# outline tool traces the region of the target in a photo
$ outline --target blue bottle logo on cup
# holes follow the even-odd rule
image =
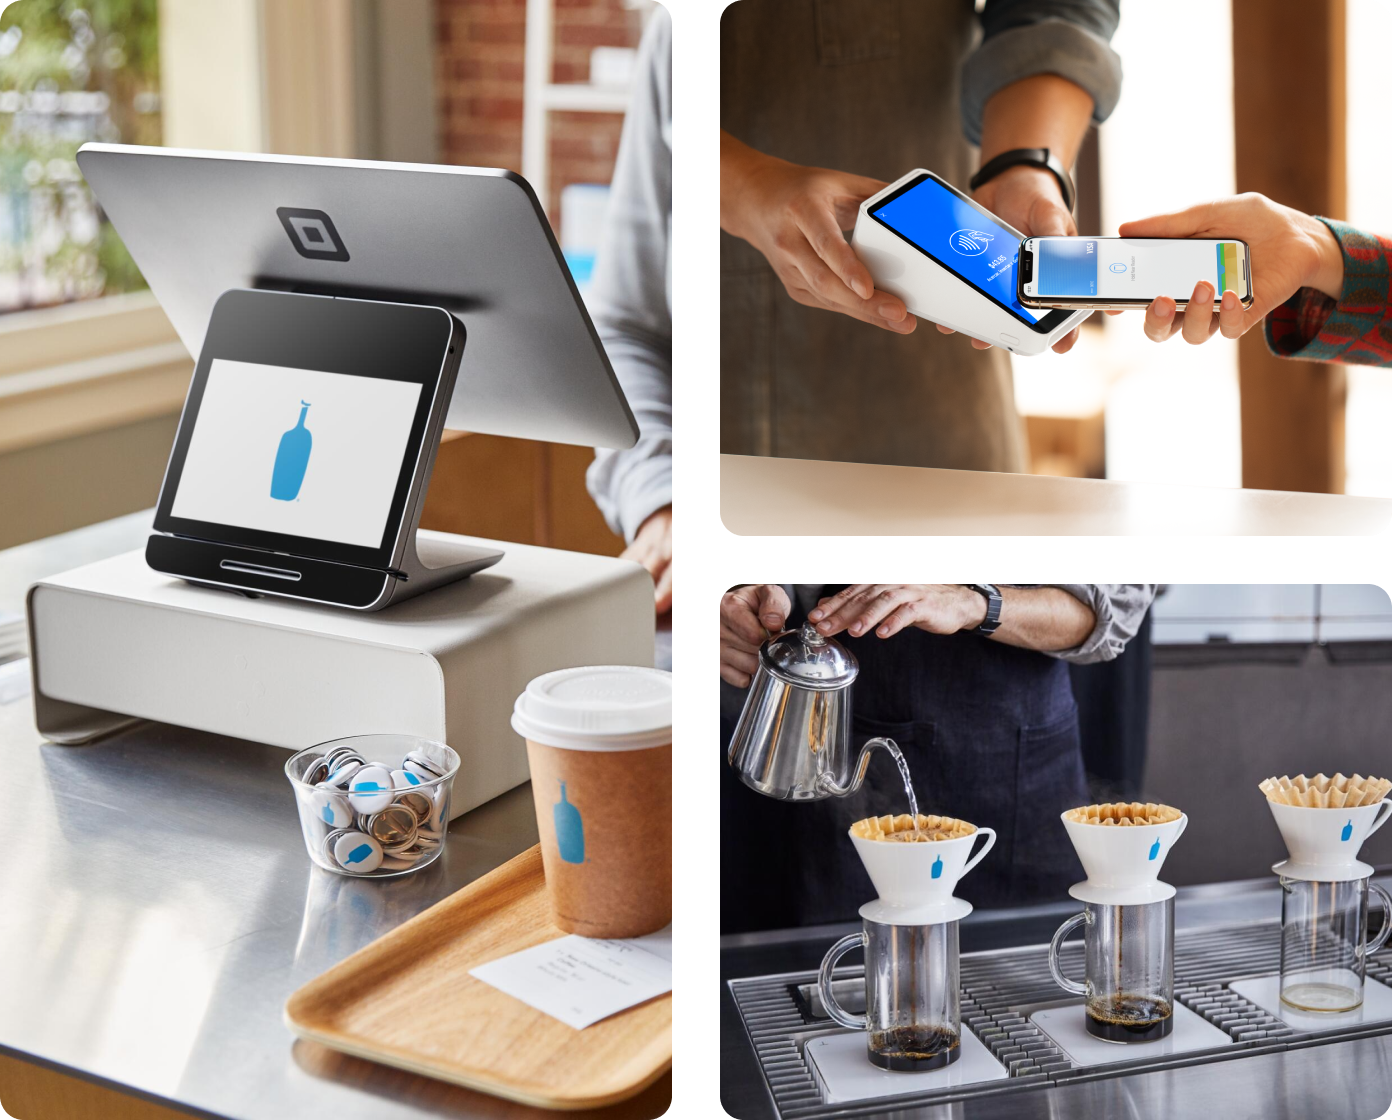
[[[560,799],[553,807],[553,816],[558,848],[561,859],[569,863],[579,864],[584,862],[585,848],[582,816],[578,808],[567,800],[566,782],[560,783]]]

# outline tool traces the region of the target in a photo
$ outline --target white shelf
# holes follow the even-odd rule
[[[628,88],[596,86],[588,83],[550,84],[544,88],[542,103],[547,111],[572,111],[622,114],[626,111],[629,95]]]

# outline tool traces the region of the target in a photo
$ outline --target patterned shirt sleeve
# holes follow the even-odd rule
[[[1392,302],[1388,279],[1392,276],[1392,239],[1364,232],[1339,221],[1319,218],[1337,237],[1343,253],[1344,279],[1340,298],[1336,301],[1315,289],[1303,288],[1267,316],[1265,330],[1268,346],[1277,355],[1296,359],[1380,366],[1392,366]]]

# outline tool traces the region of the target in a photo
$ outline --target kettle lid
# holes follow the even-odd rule
[[[837,689],[849,685],[857,676],[859,669],[857,658],[850,651],[833,639],[820,634],[811,623],[804,623],[800,629],[788,631],[771,639],[762,646],[760,653],[761,664],[776,678],[797,686],[819,690]]]

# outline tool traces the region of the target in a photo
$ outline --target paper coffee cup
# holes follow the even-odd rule
[[[634,937],[664,928],[671,919],[671,673],[626,665],[564,669],[534,679],[516,702],[511,725],[526,740],[544,869],[555,924],[565,931],[592,937]]]

